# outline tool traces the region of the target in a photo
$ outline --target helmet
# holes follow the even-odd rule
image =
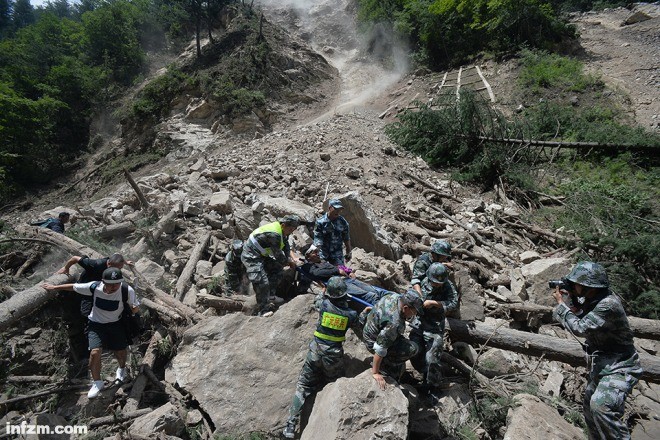
[[[605,269],[601,264],[590,262],[579,262],[572,270],[566,278],[570,281],[574,283],[593,288],[608,288],[609,284],[608,277]]]
[[[431,247],[431,251],[432,253],[441,255],[449,257],[451,256],[451,246],[447,241],[443,240],[436,240]]]
[[[118,268],[114,267],[106,268],[102,274],[102,281],[106,284],[120,284],[123,280],[123,276],[122,271]]]
[[[243,246],[243,241],[239,239],[233,239],[231,243],[231,247],[234,252],[238,252],[242,250]]]
[[[326,292],[325,294],[327,297],[336,299],[344,297],[346,294],[347,289],[347,285],[343,278],[339,276],[333,276],[328,280],[326,287]]]
[[[429,268],[426,273],[427,277],[431,282],[438,283],[442,283],[446,281],[448,277],[448,272],[445,266],[441,263],[433,263]]]
[[[279,223],[294,227],[296,227],[300,226],[301,222],[301,220],[299,216],[295,215],[287,215],[277,220],[280,222]]]
[[[424,311],[423,306],[423,302],[419,294],[415,290],[411,289],[401,295],[401,300],[403,304],[415,309],[418,315],[423,315]]]

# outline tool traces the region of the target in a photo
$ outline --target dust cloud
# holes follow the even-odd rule
[[[369,101],[398,80],[408,71],[407,47],[404,43],[396,40],[393,32],[384,25],[376,25],[368,32],[359,32],[356,18],[357,8],[354,0],[261,0],[256,3],[263,9],[268,19],[290,31],[295,35],[304,40],[316,51],[323,55],[339,72],[341,80],[341,88],[339,100],[331,113],[347,113],[365,106]],[[319,119],[325,119],[326,114]]]

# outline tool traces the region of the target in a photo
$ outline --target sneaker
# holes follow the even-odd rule
[[[273,295],[274,296],[269,296],[268,300],[273,303],[277,305],[282,304],[286,301],[285,300],[279,296]]]
[[[116,380],[123,382],[125,381],[127,375],[125,366],[124,368],[122,368],[121,367],[117,369],[116,374]]]
[[[282,433],[282,435],[286,438],[291,439],[295,438],[295,424],[288,421]]]
[[[92,386],[88,393],[88,398],[91,399],[97,397],[100,392],[104,387],[104,381],[100,380],[98,381],[93,381]]]

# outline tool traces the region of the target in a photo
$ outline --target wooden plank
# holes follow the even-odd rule
[[[490,85],[487,81],[483,75],[481,70],[479,66],[475,66],[479,75],[481,78],[488,92],[490,98],[493,103],[495,102],[495,98]]]
[[[457,76],[456,95],[456,101],[458,102],[460,98],[461,77],[461,76],[463,68],[462,65],[459,69]]]

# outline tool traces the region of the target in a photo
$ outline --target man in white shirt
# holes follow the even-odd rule
[[[88,340],[90,352],[89,367],[93,381],[92,386],[88,394],[88,398],[95,398],[104,386],[104,382],[101,378],[101,354],[103,348],[113,351],[119,364],[116,374],[116,380],[124,381],[126,377],[126,366],[128,340],[122,318],[125,303],[130,307],[132,313],[137,313],[139,302],[132,287],[126,286],[122,289],[123,275],[120,269],[113,267],[108,267],[103,273],[101,282],[96,282],[54,285],[45,283],[41,286],[47,290],[62,290],[73,291],[79,294],[92,297],[92,310],[88,316],[89,324]],[[125,289],[126,295],[121,291]]]

